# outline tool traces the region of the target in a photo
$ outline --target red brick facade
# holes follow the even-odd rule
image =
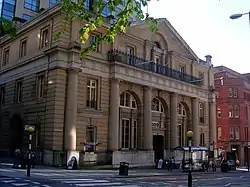
[[[249,122],[250,92],[250,76],[247,74],[241,74],[223,66],[216,67],[217,72],[215,74],[215,88],[217,93],[217,109],[217,147],[222,151],[230,151],[235,150],[237,155],[240,160],[242,164],[246,162],[247,154],[247,146],[249,141],[249,132],[250,126]]]

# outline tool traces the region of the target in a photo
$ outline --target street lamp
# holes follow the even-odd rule
[[[249,14],[250,16],[250,12],[246,13],[244,13],[232,14],[230,17],[230,19],[237,19],[243,16],[244,15],[245,15]]]
[[[31,156],[32,142],[32,133],[34,132],[34,128],[30,126],[27,130],[29,134],[29,143],[28,156],[27,171],[27,176],[29,177],[30,176],[31,164]]]
[[[191,153],[192,141],[193,133],[192,131],[188,131],[187,134],[189,150],[189,165],[188,180],[188,187],[192,187],[192,151]]]

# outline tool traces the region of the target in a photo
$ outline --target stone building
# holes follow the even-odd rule
[[[25,126],[34,126],[35,130],[33,142],[33,148],[40,152],[41,158],[44,164],[58,165],[75,155],[81,164],[93,163],[111,163],[116,166],[121,161],[128,161],[132,166],[141,165],[152,165],[155,159],[170,155],[174,147],[187,145],[186,131],[194,130],[193,145],[207,146],[212,142],[216,142],[216,116],[214,92],[214,74],[210,56],[206,56],[206,61],[201,61],[166,19],[159,19],[159,30],[155,33],[151,33],[147,25],[142,22],[132,22],[126,33],[116,37],[115,44],[102,44],[85,58],[81,60],[79,55],[80,49],[78,28],[83,24],[76,20],[71,24],[64,35],[57,41],[53,41],[53,35],[59,31],[63,24],[63,16],[58,5],[42,12],[19,29],[17,37],[13,38],[5,37],[1,39],[1,64],[0,74],[1,96],[0,123],[0,146],[1,154],[11,154],[15,148],[25,148],[27,144]],[[105,29],[105,27],[91,34],[90,40],[95,40]]]

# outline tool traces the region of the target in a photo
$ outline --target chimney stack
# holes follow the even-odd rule
[[[212,56],[211,55],[207,55],[205,56],[206,60],[206,62],[210,67],[212,65],[211,58],[212,60]]]

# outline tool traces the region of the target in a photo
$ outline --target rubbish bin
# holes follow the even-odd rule
[[[128,176],[129,163],[125,162],[120,162],[119,173],[119,175]]]
[[[222,163],[221,166],[221,172],[228,172],[229,171],[229,167],[228,163]]]

